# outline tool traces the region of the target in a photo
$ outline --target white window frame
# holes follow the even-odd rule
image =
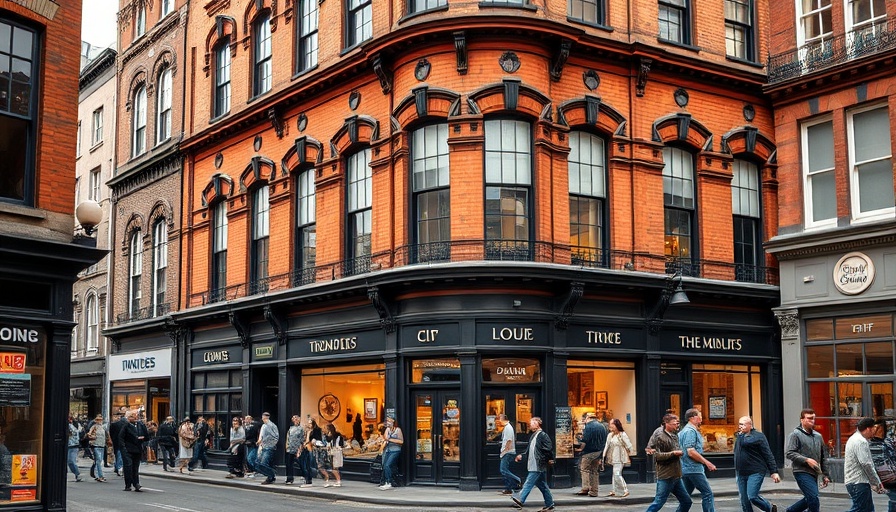
[[[161,17],[164,17],[171,12],[172,12],[174,4],[174,0],[161,0]]]
[[[147,105],[147,90],[145,85],[141,85],[134,94],[133,107],[132,153],[132,157],[136,157],[142,155],[146,150]]]
[[[837,216],[820,221],[813,221],[813,212],[812,191],[810,177],[807,168],[809,157],[808,128],[815,125],[833,121],[833,116],[828,115],[802,123],[800,127],[801,147],[801,170],[803,185],[804,215],[804,227],[806,230],[836,227],[837,223]],[[814,171],[813,175],[825,172],[832,172],[836,173],[836,164],[832,168]]]
[[[797,32],[797,39],[798,47],[813,43],[820,43],[831,38],[833,34],[833,26],[831,29],[832,31],[823,33],[811,39],[807,39],[804,22],[807,16],[816,15],[823,11],[832,9],[834,1],[832,0],[830,5],[825,8],[812,10],[807,13],[802,10],[802,0],[795,0],[798,25],[796,32]]]
[[[889,118],[889,109],[886,103],[875,104],[847,111],[847,132],[848,148],[851,210],[852,220],[856,222],[867,222],[893,218],[896,213],[896,206],[864,212],[860,212],[860,197],[859,174],[857,170],[857,165],[875,161],[871,160],[856,163],[856,156],[854,130],[854,115],[878,109],[886,109]],[[890,154],[886,157],[878,158],[877,160],[889,159],[892,165],[893,158],[891,145]],[[891,133],[888,139],[893,138]]]
[[[91,147],[95,146],[103,141],[103,117],[104,111],[103,106],[93,111],[92,120]]]
[[[167,286],[168,248],[168,226],[164,219],[159,219],[153,226],[152,289],[152,308],[151,317],[159,316],[159,307],[164,303],[159,301],[159,297],[160,291],[164,293],[167,300]]]
[[[140,37],[145,34],[146,30],[146,6],[144,5],[138,9],[135,19],[135,39]]]
[[[99,345],[99,302],[97,296],[92,293],[88,297],[86,303],[86,321],[87,325],[86,350],[89,353],[94,353],[98,351]]]
[[[97,168],[90,171],[89,178],[89,182],[88,199],[95,201],[99,203],[102,199],[101,190],[102,177],[101,168]]]
[[[853,13],[852,4],[855,0],[844,0],[845,30],[847,34],[853,33],[856,29],[856,22],[853,18]],[[881,21],[885,21],[887,17],[886,9],[884,12],[876,15],[872,15],[871,19],[861,22],[860,30],[869,29],[876,30],[871,27],[878,27]],[[871,3],[870,7],[873,12],[873,0],[867,0]]]
[[[128,311],[131,317],[137,314],[139,308],[135,307],[142,298],[141,288],[142,288],[143,243],[142,238],[142,232],[138,230],[133,232],[131,236],[129,260],[128,305]]]
[[[82,123],[79,119],[77,127],[76,154],[76,157],[80,157],[82,153]]]
[[[172,95],[173,73],[172,67],[167,67],[159,76],[156,116],[156,139],[157,145],[170,139],[172,132]]]

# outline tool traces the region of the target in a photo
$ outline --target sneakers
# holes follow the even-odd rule
[[[524,507],[523,506],[523,502],[520,499],[515,496],[511,495],[511,498],[515,505],[516,505],[520,508]]]
[[[332,484],[331,483],[327,481],[324,485],[324,488],[328,488],[334,485]]]
[[[286,480],[285,483],[285,485],[291,485],[293,484],[293,480]]]
[[[101,483],[106,482],[106,479],[102,477],[100,477],[95,479],[96,481]]]
[[[245,476],[247,478],[253,478],[255,477],[255,473],[253,472],[247,472]]]
[[[513,491],[509,490],[504,490],[498,493],[501,495],[512,495],[513,493]]]
[[[313,485],[313,483],[304,483],[300,485],[300,488],[305,488],[312,487]]]
[[[378,487],[380,488],[378,489],[384,490],[388,490],[392,488],[392,487],[391,483],[387,483]]]
[[[341,481],[337,481],[334,485],[333,483],[333,487],[340,487],[342,486]]]
[[[274,480],[270,479],[267,479],[263,481],[262,480],[261,485],[268,485],[274,483]]]
[[[550,506],[543,507],[539,512],[550,512],[554,510],[555,509],[554,505],[550,505]]]
[[[83,480],[80,476],[76,476],[75,481],[76,482],[82,482]]]
[[[232,474],[227,474],[225,478],[229,479],[233,479],[236,477]],[[291,482],[287,482],[287,484],[289,483]]]

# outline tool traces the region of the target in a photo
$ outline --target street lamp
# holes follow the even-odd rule
[[[690,301],[682,286],[682,276],[679,272],[672,276],[668,276],[659,300],[645,319],[649,333],[654,336],[658,335],[663,321],[663,318],[668,307],[677,305],[688,304]]]
[[[75,210],[75,216],[78,223],[81,227],[85,235],[90,236],[95,232],[97,226],[102,220],[103,214],[101,206],[95,201],[88,199],[78,204]]]

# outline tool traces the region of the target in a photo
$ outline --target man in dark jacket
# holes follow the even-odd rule
[[[159,455],[162,460],[164,471],[169,471],[168,466],[174,467],[178,451],[177,450],[178,446],[177,427],[173,416],[168,416],[164,422],[159,426],[158,435]]]
[[[123,466],[122,452],[119,439],[120,434],[126,424],[128,423],[122,412],[119,412],[114,415],[113,420],[110,424],[109,431],[113,443],[114,459],[115,457],[114,468],[115,475],[121,476],[121,470]]]
[[[208,468],[208,460],[206,456],[206,452],[209,434],[209,427],[204,417],[200,415],[194,427],[194,432],[196,436],[196,440],[194,447],[192,459],[188,465],[188,470],[193,471],[200,463],[203,470]]]
[[[119,443],[121,447],[124,470],[125,487],[124,491],[130,491],[133,485],[133,490],[137,492],[142,492],[139,480],[139,469],[144,443],[150,437],[144,424],[137,421],[137,411],[133,410],[126,413],[127,423],[119,434]]]
[[[777,506],[770,503],[759,494],[765,475],[769,474],[775,483],[780,483],[780,478],[777,472],[777,465],[766,437],[760,432],[753,429],[752,418],[745,416],[740,418],[734,449],[734,461],[737,474],[737,484],[743,511],[747,512],[752,511],[753,504],[765,512],[777,512]]]
[[[542,419],[538,417],[532,417],[529,422],[530,432],[530,437],[527,449],[515,457],[515,462],[520,462],[525,454],[527,458],[527,477],[518,496],[512,493],[511,497],[517,509],[521,509],[533,487],[538,487],[543,494],[545,506],[540,511],[545,512],[554,510],[554,501],[546,480],[546,473],[549,466],[553,464],[553,447],[552,442],[548,434],[542,430]]]
[[[582,444],[580,466],[582,481],[582,489],[575,495],[587,495],[591,497],[597,497],[600,471],[603,467],[602,458],[608,434],[607,429],[601,422],[597,421],[597,415],[593,412],[587,412],[581,440]]]
[[[786,458],[792,461],[792,469],[794,478],[804,497],[787,508],[787,512],[819,512],[820,508],[818,476],[823,475],[822,487],[826,487],[831,480],[827,465],[827,447],[821,434],[815,430],[816,412],[812,409],[803,409],[800,414],[800,425],[794,429],[786,443]]]
[[[247,468],[246,478],[253,478],[255,473],[258,453],[258,448],[257,444],[261,426],[261,422],[254,420],[252,416],[247,415],[244,422],[244,426],[246,437],[245,443],[247,450],[246,462]]]
[[[683,454],[677,433],[680,423],[678,416],[674,414],[666,414],[663,418],[663,430],[654,432],[648,444],[653,447],[656,467],[656,491],[654,500],[647,509],[647,512],[655,512],[661,510],[668,498],[669,494],[673,494],[678,500],[680,505],[678,509],[681,512],[687,512],[692,504],[692,500],[686,490],[682,481],[682,472],[680,460]]]

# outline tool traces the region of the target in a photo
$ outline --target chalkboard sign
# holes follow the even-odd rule
[[[555,426],[556,452],[555,457],[558,459],[564,459],[574,458],[574,436],[572,422],[571,408],[567,406],[559,406],[555,408]]]
[[[31,405],[30,397],[31,393],[31,374],[0,374],[0,406],[19,407],[26,407]]]

